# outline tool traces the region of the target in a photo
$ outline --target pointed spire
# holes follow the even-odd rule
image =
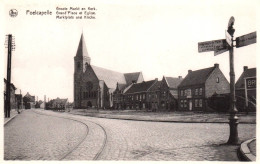
[[[81,37],[81,38],[79,43],[76,56],[82,56],[83,57],[84,56],[89,57],[86,46],[83,34],[83,31]]]

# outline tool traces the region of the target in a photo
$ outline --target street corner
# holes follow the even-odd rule
[[[244,161],[256,161],[256,138],[252,138],[254,139],[250,139],[243,142],[240,146],[239,151],[238,149],[238,154],[241,160]]]

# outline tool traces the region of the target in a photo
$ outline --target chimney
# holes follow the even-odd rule
[[[182,76],[178,76],[179,79],[182,79]]]
[[[244,70],[245,72],[248,68],[248,66],[244,66]]]
[[[217,64],[214,64],[215,69],[216,68],[219,68],[219,64],[215,63]]]
[[[188,70],[188,73],[192,73],[192,70]]]

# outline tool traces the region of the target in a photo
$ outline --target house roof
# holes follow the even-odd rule
[[[76,56],[85,56],[89,57],[86,46],[84,38],[83,33],[82,33],[80,41],[78,47],[77,51]]]
[[[172,96],[176,99],[178,98],[178,93],[175,91],[171,90],[169,91]]]
[[[162,81],[158,81],[148,90],[152,92],[155,91],[156,91],[160,89],[160,86]]]
[[[133,81],[136,82],[137,82],[138,79],[141,74],[141,72],[136,72],[132,73],[124,73],[125,78],[126,82],[127,85],[128,83],[128,85],[132,83]]]
[[[256,68],[250,68],[252,69],[248,69],[243,72],[237,81],[235,85],[236,88],[244,88],[244,78],[249,77],[255,77],[256,75]]]
[[[14,90],[18,89],[14,86],[14,84],[13,83],[10,83],[11,88]],[[7,81],[4,77],[4,82],[6,85]]]
[[[25,98],[29,98],[27,99],[31,102],[35,102],[35,96],[31,96],[28,91],[27,94],[23,97]]]
[[[117,83],[117,82],[122,84],[126,84],[126,80],[125,79],[124,74],[110,70],[103,68],[92,65],[91,66],[96,75],[99,80],[103,80],[106,84],[108,88],[114,88],[115,90]]]
[[[153,80],[149,81],[144,81],[140,83],[136,83],[131,86],[125,93],[125,94],[129,94],[139,92],[144,92],[148,91],[148,89],[152,87],[152,86],[156,81],[157,80]]]
[[[182,81],[184,79],[180,78],[169,77],[165,77],[165,79],[168,85],[168,87],[173,88],[177,88]]]
[[[179,87],[189,86],[194,85],[204,84],[209,76],[213,71],[216,68],[214,67],[211,67],[207,68],[194,71],[189,72],[188,74],[179,85]]]
[[[60,104],[65,104],[66,103],[68,99],[60,99],[59,97],[55,99],[53,99],[53,103]]]

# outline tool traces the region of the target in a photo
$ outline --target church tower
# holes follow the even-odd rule
[[[80,85],[83,73],[85,72],[87,66],[90,65],[91,58],[89,57],[86,46],[84,38],[83,33],[82,34],[79,43],[76,55],[74,58],[74,108],[81,108],[81,90]]]

